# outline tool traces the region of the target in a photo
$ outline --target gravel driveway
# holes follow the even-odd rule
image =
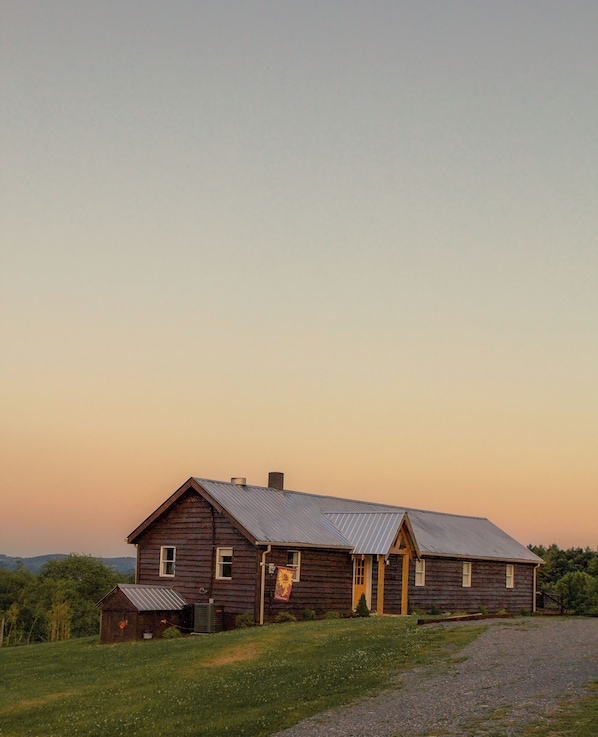
[[[317,715],[279,733],[275,737],[387,737],[489,735],[518,735],[523,724],[542,717],[557,707],[562,699],[579,697],[585,694],[590,681],[598,679],[598,618],[561,618],[547,617],[504,620],[485,620],[488,630],[445,663],[414,669],[397,677],[397,689],[362,701],[355,705]],[[478,626],[483,623],[476,621],[433,626]]]

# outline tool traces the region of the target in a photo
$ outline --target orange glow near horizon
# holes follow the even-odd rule
[[[0,554],[25,556],[73,551],[107,557],[133,553],[123,538],[191,475],[266,484],[269,470],[283,471],[287,488],[488,518],[522,543],[598,546],[598,221],[595,148],[598,3],[572,3],[437,4],[433,24],[426,3],[348,4],[340,14],[333,4],[246,6],[214,3],[134,4],[4,3],[1,31],[3,78],[0,160],[3,208],[0,224]],[[545,64],[547,49],[559,63]]]

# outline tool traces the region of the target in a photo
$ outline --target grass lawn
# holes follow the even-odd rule
[[[593,685],[590,695],[579,701],[565,704],[558,713],[544,723],[529,726],[525,733],[525,737],[596,737],[598,733],[598,680]]]
[[[414,618],[374,617],[370,618],[282,624],[172,640],[157,640],[101,646],[96,637],[0,650],[0,734],[4,737],[117,737],[139,735],[155,737],[216,737],[229,734],[235,737],[265,737],[315,713],[387,688],[396,670],[447,656],[477,637],[484,627],[453,628],[417,627]]]

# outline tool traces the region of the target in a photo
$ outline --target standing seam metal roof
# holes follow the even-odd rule
[[[354,548],[353,554],[376,554],[387,555],[394,542],[397,532],[405,516],[405,512],[341,512],[337,513],[326,513],[326,517],[331,520],[334,524],[352,544]]]
[[[116,588],[120,589],[135,607],[139,611],[169,611],[182,610],[186,605],[186,601],[174,590],[166,587],[134,584],[117,584]]]
[[[414,509],[384,504],[247,485],[241,486],[231,483],[195,478],[195,482],[203,488],[259,542],[264,543],[344,548],[356,553],[387,554],[392,541],[387,547],[388,538],[397,532],[403,515],[407,514],[419,549],[422,554],[493,559],[540,563],[541,559],[485,518],[462,516]],[[363,513],[376,513],[368,519]]]

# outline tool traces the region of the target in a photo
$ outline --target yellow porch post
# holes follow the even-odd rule
[[[377,593],[377,602],[376,609],[378,614],[383,614],[384,604],[384,584],[385,566],[384,555],[378,555],[378,570]]]
[[[401,608],[401,615],[408,615],[408,586],[409,564],[410,557],[408,551],[404,551],[402,554],[402,585]]]

